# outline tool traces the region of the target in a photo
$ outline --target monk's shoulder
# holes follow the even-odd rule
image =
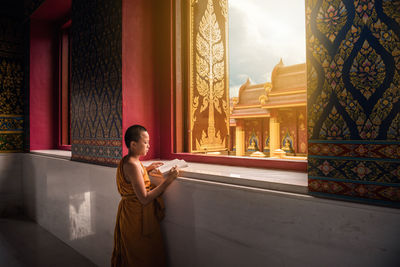
[[[140,164],[139,162],[135,162],[131,160],[127,159],[123,164],[123,168],[125,177],[128,177],[126,178],[133,176],[137,176],[134,174],[140,173]]]

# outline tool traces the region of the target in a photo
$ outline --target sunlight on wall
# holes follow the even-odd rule
[[[91,192],[84,192],[86,193],[70,196],[69,209],[70,231],[70,240],[73,240],[85,237],[94,233],[92,229],[91,220]]]

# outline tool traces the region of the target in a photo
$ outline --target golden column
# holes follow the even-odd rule
[[[236,132],[235,130],[236,137],[235,141],[236,151],[236,156],[244,156],[245,152],[245,137],[244,124],[244,120],[240,120],[236,119]]]
[[[277,114],[271,114],[271,116],[269,120],[270,138],[270,156],[271,158],[274,154],[274,152],[276,149],[280,149],[280,123],[279,123]]]

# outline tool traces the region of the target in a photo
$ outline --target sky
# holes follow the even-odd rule
[[[304,63],[306,59],[305,38],[305,0],[228,0],[229,6],[229,64],[230,86],[230,97],[237,96],[239,87],[249,78],[253,84],[270,81],[270,76],[274,66],[279,63],[281,57],[285,65]]]

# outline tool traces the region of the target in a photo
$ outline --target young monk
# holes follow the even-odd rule
[[[116,178],[118,190],[122,198],[119,204],[114,235],[114,247],[112,257],[112,266],[146,267],[147,266],[165,266],[165,255],[159,221],[163,218],[164,206],[160,196],[165,190],[177,177],[179,173],[176,167],[172,168],[163,181],[157,186],[152,185],[149,179],[148,172],[162,165],[162,162],[155,162],[145,168],[139,160],[140,157],[146,155],[149,149],[149,135],[147,131],[143,126],[137,125],[133,125],[127,129],[124,139],[129,151],[128,155],[121,160],[118,167]]]

